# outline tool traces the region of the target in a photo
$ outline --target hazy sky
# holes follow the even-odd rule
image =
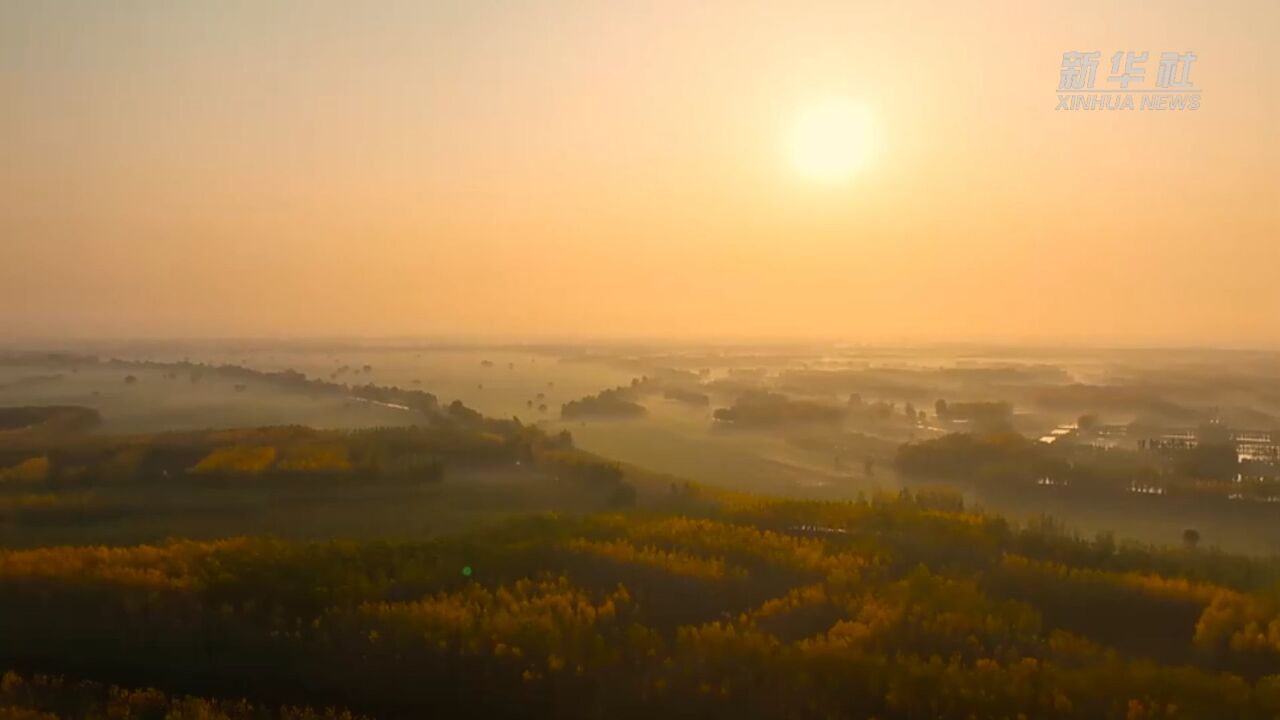
[[[539,1],[370,3],[0,0],[0,336],[517,336],[1003,340],[1121,344],[1280,345],[1280,3],[1274,2],[680,2]],[[1148,51],[1147,86],[1162,51],[1194,51],[1191,79],[1204,92],[1197,112],[1054,111],[1063,51],[1101,51],[1100,88],[1114,51]],[[795,171],[787,142],[797,117],[823,98],[843,98],[870,118],[868,155],[851,178],[824,182]]]

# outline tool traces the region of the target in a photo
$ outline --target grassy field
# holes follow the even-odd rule
[[[350,428],[408,424],[413,419],[401,411],[346,399],[291,392],[263,384],[249,384],[237,391],[236,383],[210,375],[193,382],[185,374],[171,379],[161,370],[85,365],[72,372],[64,368],[32,364],[0,366],[0,405],[75,405],[97,409],[103,417],[102,431],[110,433],[154,432],[252,426],[304,424],[316,427]]]

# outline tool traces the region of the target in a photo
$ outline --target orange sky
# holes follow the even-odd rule
[[[966,3],[473,1],[412,3],[11,1],[0,4],[0,337],[337,336],[800,338],[1277,346],[1280,342],[1280,85],[1274,45],[1280,2],[994,2],[964,9]],[[1195,51],[1191,80],[1204,92],[1197,112],[1054,112],[1062,52],[1101,50],[1100,80],[1116,50],[1149,51],[1148,81],[1161,51]],[[788,128],[806,104],[831,95],[865,106],[875,127],[870,157],[846,182],[820,183],[796,174],[785,152]]]

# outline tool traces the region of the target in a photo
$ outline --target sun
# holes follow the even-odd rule
[[[844,97],[829,97],[811,103],[798,112],[789,129],[786,140],[788,157],[795,171],[807,179],[823,182],[835,182],[847,179],[856,173],[866,162],[872,149],[873,136],[871,120],[866,108]]]

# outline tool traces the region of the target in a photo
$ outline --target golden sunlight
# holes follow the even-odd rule
[[[872,124],[866,108],[842,97],[830,97],[812,103],[801,110],[792,122],[787,139],[788,157],[794,169],[804,178],[825,182],[831,182],[847,179],[863,166],[872,149]]]

